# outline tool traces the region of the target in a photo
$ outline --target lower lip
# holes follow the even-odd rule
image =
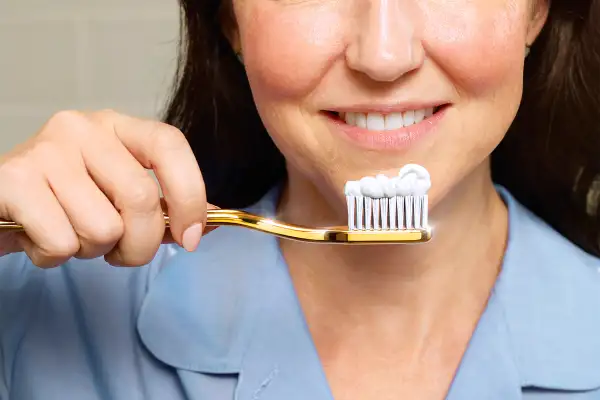
[[[349,125],[340,119],[328,114],[326,116],[333,125],[335,131],[340,133],[342,137],[346,138],[363,148],[374,150],[401,150],[409,148],[423,138],[434,132],[441,119],[445,116],[448,106],[442,106],[436,113],[419,123],[406,127],[394,130],[378,131],[369,130],[365,128]]]

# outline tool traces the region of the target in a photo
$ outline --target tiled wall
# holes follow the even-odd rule
[[[178,29],[178,13],[177,0],[0,0],[0,155],[33,135],[54,112],[64,109],[94,109],[111,108],[134,115],[149,117],[157,116],[163,106],[166,93],[171,81],[175,64]]]

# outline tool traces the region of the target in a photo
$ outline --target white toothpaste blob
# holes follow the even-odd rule
[[[431,187],[431,181],[429,180],[421,180],[417,179],[413,187],[413,191],[415,196],[422,196],[426,195]]]
[[[431,187],[431,178],[429,172],[423,167],[419,165],[415,164],[408,164],[401,168],[399,173],[399,177],[401,181],[408,180],[410,183],[410,195],[419,196],[425,196]]]
[[[371,177],[363,177],[360,181],[361,192],[363,196],[374,198],[384,198],[384,191],[380,183],[377,178]]]
[[[416,180],[416,175],[412,174],[401,177],[394,178],[394,183],[395,191],[397,196],[403,196],[401,197],[412,195],[413,191],[414,183]]]
[[[396,178],[388,178],[387,176],[383,175],[379,175],[376,177],[382,186],[382,188],[384,192],[384,196],[388,198],[392,198],[392,197],[396,196]]]
[[[344,192],[345,191],[345,196],[361,196],[361,186],[359,181],[348,181],[345,186]]]

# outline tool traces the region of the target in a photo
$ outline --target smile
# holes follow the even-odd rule
[[[367,149],[384,150],[400,150],[409,147],[433,131],[445,114],[450,105],[446,105],[408,108],[403,110],[383,108],[379,110],[363,110],[359,108],[350,110],[328,111],[324,112],[334,133],[340,135],[354,144]]]

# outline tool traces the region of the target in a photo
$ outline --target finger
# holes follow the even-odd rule
[[[147,172],[122,144],[116,136],[99,132],[88,136],[88,143],[82,146],[81,153],[88,172],[94,181],[102,191],[110,200],[120,215],[123,225],[122,237],[112,251],[107,254],[105,258],[110,264],[122,266],[140,266],[149,263],[156,253],[164,235],[165,227],[164,219],[160,204],[160,193],[156,183]],[[102,129],[97,126],[93,129]]]
[[[78,236],[80,248],[75,257],[83,259],[90,259],[105,255],[111,251],[121,238],[124,232],[124,225],[120,215],[106,196],[98,187],[88,173],[79,151],[74,151],[69,154],[77,154],[72,159],[63,158],[62,162],[45,162],[44,166],[49,184],[57,199],[67,215],[73,228]]]
[[[17,241],[35,265],[42,267],[53,267],[63,263],[79,250],[79,242],[67,216],[54,195],[47,181],[31,164],[24,160],[11,160],[0,166],[0,186],[2,190],[0,194],[0,204],[4,205],[0,211],[0,218],[16,221],[24,227],[25,235],[17,235]]]
[[[206,224],[206,196],[203,178],[195,157],[187,141],[182,133],[175,128],[159,122],[140,120],[125,116],[119,115],[112,120],[114,130],[121,141],[134,156],[146,168],[153,169],[162,189],[167,206],[171,226],[170,231],[177,242],[190,251],[196,248]]]
[[[164,237],[162,243],[165,244],[177,243],[173,237],[171,233],[170,229],[166,229]],[[203,231],[203,236],[209,233],[218,228],[218,226],[206,226]],[[165,199],[161,197],[161,207],[164,213],[167,213],[167,207]],[[207,204],[207,210],[213,210],[220,208],[211,204]]]

